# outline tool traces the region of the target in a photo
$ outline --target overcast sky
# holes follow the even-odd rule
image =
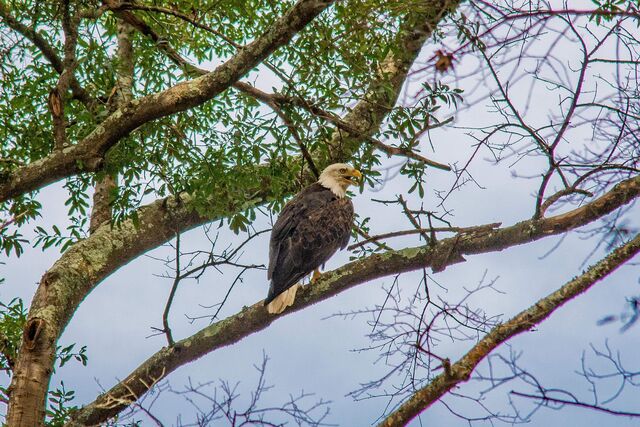
[[[263,352],[269,357],[265,379],[275,387],[264,395],[263,407],[285,402],[290,394],[316,393],[308,402],[321,398],[332,401],[328,422],[343,426],[365,426],[375,422],[388,403],[383,397],[356,402],[346,394],[388,371],[376,352],[351,351],[368,345],[368,316],[326,318],[332,314],[381,305],[392,277],[364,284],[303,311],[279,319],[267,329],[183,367],[168,377],[173,388],[182,389],[190,377],[195,383],[223,379],[240,383],[241,402],[246,401],[258,377],[253,365],[261,363]],[[67,388],[76,390],[78,406],[92,401],[99,391],[99,384],[108,389],[166,343],[164,336],[149,337],[152,327],[160,327],[164,306],[172,281],[158,277],[167,270],[159,261],[143,256],[117,271],[97,287],[82,304],[58,344],[86,345],[89,362],[86,368],[72,361],[53,376],[51,387],[55,388],[63,378]],[[624,266],[594,288],[557,311],[539,327],[510,341],[511,351],[522,352],[520,363],[546,386],[568,389],[585,400],[592,399],[586,381],[574,372],[579,370],[583,351],[591,358],[590,344],[602,349],[605,343],[620,354],[629,370],[640,370],[637,354],[640,325],[620,334],[618,323],[598,327],[597,320],[624,310],[625,298],[639,293],[639,272],[637,264]],[[600,250],[588,258],[597,242],[572,232],[550,256],[542,257],[563,238],[553,237],[498,253],[470,256],[466,263],[456,264],[433,277],[446,289],[434,288],[446,301],[455,302],[482,279],[495,280],[496,290],[482,290],[469,303],[491,315],[501,315],[506,320],[575,276],[605,253]],[[537,169],[542,159],[520,163],[514,169],[479,159],[472,164],[473,175],[483,188],[470,184],[454,194],[449,203],[455,225],[467,226],[498,222],[509,225],[532,216],[537,181],[513,178],[512,169],[522,173]],[[171,324],[177,341],[209,324],[206,319],[191,324],[185,316],[207,315],[214,310],[201,307],[220,302],[234,276],[209,272],[197,283],[189,280],[181,285],[172,308]],[[481,102],[457,117],[455,125],[433,131],[431,137],[437,150],[433,153],[424,142],[423,153],[443,163],[465,162],[474,142],[462,127],[493,120],[487,112],[489,102]],[[0,299],[4,302],[17,295],[29,302],[41,276],[60,255],[54,250],[27,249],[20,259],[11,259],[2,268],[6,283],[0,287]],[[402,176],[396,176],[381,187],[368,189],[354,197],[355,212],[371,216],[372,235],[409,226],[396,210],[382,207],[370,199],[391,199],[408,188]],[[638,421],[611,417],[586,409],[565,408],[559,412],[542,408],[529,425],[632,426]],[[227,316],[264,298],[268,287],[265,271],[248,272],[244,281],[235,288],[221,314]],[[41,191],[44,216],[41,225],[66,224],[65,192],[59,182]],[[182,397],[165,391],[150,410],[168,425],[174,424],[179,413],[187,422],[194,413]],[[439,402],[420,416],[424,426],[465,426],[467,422],[453,415]],[[446,188],[453,179],[448,172],[430,170],[427,179],[427,193],[422,201],[427,210],[439,203],[432,190]],[[267,264],[268,233],[254,240],[241,259],[248,263]],[[508,411],[508,390],[532,391],[515,382],[507,384],[487,398],[487,404],[497,411]],[[206,249],[207,243],[201,227],[182,235],[183,248]],[[476,405],[447,395],[443,401],[464,415],[483,416]],[[405,274],[398,283],[407,298],[420,281],[420,274]],[[637,409],[637,396],[632,389],[620,397],[613,406],[628,410]],[[451,360],[461,356],[471,343],[442,344]],[[325,269],[332,270],[348,261],[349,254],[343,251],[330,260]],[[414,237],[389,241],[394,248],[420,244]],[[221,229],[219,247],[239,238]],[[269,227],[268,218],[260,216],[253,227],[258,231]],[[172,253],[169,248],[158,248],[148,255],[163,258]],[[460,393],[471,393],[479,387],[473,381],[458,388]],[[640,210],[635,206],[628,216],[640,224]],[[520,409],[531,405],[513,397]],[[510,349],[504,345],[495,352],[507,355]],[[385,167],[397,164],[398,158],[386,161]],[[421,57],[428,58],[434,50],[431,46]],[[412,195],[411,203],[416,207],[420,202]],[[478,370],[486,373],[487,364],[483,363]],[[263,83],[267,90],[273,85],[268,81]]]

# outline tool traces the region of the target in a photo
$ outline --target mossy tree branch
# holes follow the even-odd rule
[[[114,110],[123,104],[133,99],[132,91],[134,79],[135,60],[132,41],[133,31],[129,24],[121,20],[117,20],[117,34],[118,46],[115,57],[117,58],[116,74],[117,78],[113,90],[115,94],[111,97],[110,108]],[[101,224],[112,221],[112,208],[111,203],[117,187],[117,174],[106,174],[96,182],[93,198],[93,206],[90,218],[89,233],[94,232]]]
[[[380,423],[377,427],[395,427],[404,426],[461,382],[466,382],[480,362],[499,346],[510,339],[533,328],[550,316],[559,308],[574,298],[585,292],[597,283],[640,252],[640,233],[632,240],[616,249],[606,257],[589,268],[586,272],[570,281],[552,293],[543,298],[527,309],[521,312],[506,322],[495,327],[461,358],[442,373],[431,380],[428,385],[418,390],[404,403]]]

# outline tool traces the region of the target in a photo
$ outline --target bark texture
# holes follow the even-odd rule
[[[119,19],[117,25],[118,31],[117,35],[118,43],[118,47],[116,52],[117,66],[117,80],[112,101],[113,109],[114,110],[133,99],[132,91],[135,59],[131,40],[133,33],[133,27]],[[101,225],[112,220],[112,209],[111,205],[113,194],[117,186],[117,175],[106,174],[103,178],[98,180],[93,197],[93,206],[90,218],[89,232],[92,233]]]

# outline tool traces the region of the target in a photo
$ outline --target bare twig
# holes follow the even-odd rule
[[[484,232],[499,227],[502,223],[492,223],[486,225],[467,227],[435,227],[406,230],[391,232],[367,237],[363,240],[347,247],[348,250],[353,250],[372,242],[395,237],[415,234],[420,233],[445,232],[468,233]]]
[[[162,316],[164,332],[166,336],[168,344],[170,347],[175,344],[169,324],[168,320],[169,312],[175,296],[181,277],[180,258],[181,260],[180,245],[180,238],[181,234],[176,232],[175,259],[175,276],[163,313],[163,318]]]
[[[510,394],[516,396],[542,401],[543,404],[556,403],[556,404],[574,406],[590,409],[600,412],[604,412],[608,414],[620,416],[625,416],[635,418],[640,418],[640,412],[635,412],[619,411],[610,409],[599,405],[573,400],[555,398],[545,395],[537,395],[519,392],[515,391],[511,391]]]
[[[548,197],[540,207],[540,215],[544,216],[549,207],[553,205],[557,201],[561,198],[573,194],[580,194],[589,197],[593,197],[593,193],[585,190],[574,188],[566,188]]]

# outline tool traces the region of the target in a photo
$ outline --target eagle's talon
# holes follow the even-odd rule
[[[310,284],[314,284],[322,275],[319,270],[320,269],[316,269],[318,268],[314,269],[312,277],[310,282],[312,283]]]

